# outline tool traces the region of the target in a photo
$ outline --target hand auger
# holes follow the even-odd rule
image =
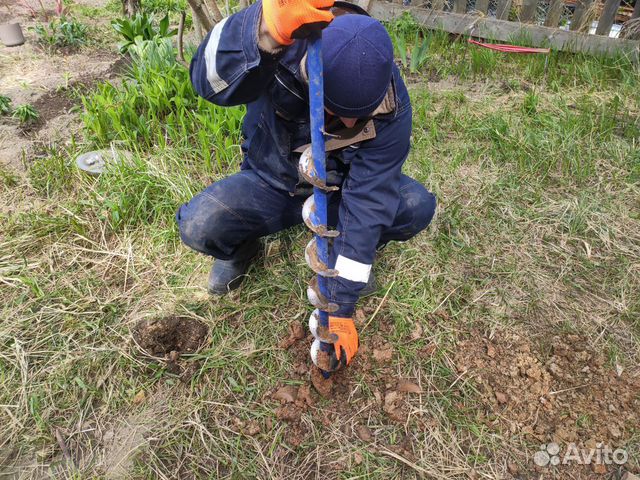
[[[315,235],[305,248],[305,260],[312,270],[317,273],[308,286],[307,295],[310,302],[316,308],[312,313],[309,320],[309,327],[315,339],[310,350],[312,360],[322,371],[324,376],[328,377],[330,371],[334,369],[330,361],[333,348],[332,343],[336,340],[329,332],[329,313],[335,312],[339,306],[328,301],[327,288],[327,278],[337,276],[338,271],[328,268],[329,254],[328,239],[339,235],[338,231],[329,229],[327,219],[327,200],[328,192],[338,190],[338,187],[326,185],[326,176],[324,121],[323,72],[321,50],[321,38],[319,32],[310,39],[307,54],[307,63],[309,82],[311,145],[301,156],[299,164],[299,171],[302,177],[313,186],[313,194],[304,202],[302,214],[305,224]]]

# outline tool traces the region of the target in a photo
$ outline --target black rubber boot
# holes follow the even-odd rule
[[[377,284],[373,270],[370,273],[369,278],[367,283],[360,292],[360,297],[364,297],[372,294],[376,292],[377,288]]]
[[[225,260],[215,259],[209,275],[208,284],[208,290],[211,295],[223,295],[238,288],[244,279],[249,267],[259,251],[261,244],[259,240],[255,240],[242,246],[231,260]]]

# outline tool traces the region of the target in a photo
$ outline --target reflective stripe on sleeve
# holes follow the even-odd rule
[[[228,19],[227,17],[214,26],[205,49],[205,57],[207,78],[213,90],[216,94],[228,87],[227,82],[220,77],[216,69],[216,59],[218,47],[223,27]]]
[[[368,281],[372,265],[370,264],[366,264],[355,261],[341,255],[339,255],[336,260],[335,269],[339,271],[339,276],[343,278],[351,281],[365,283]]]

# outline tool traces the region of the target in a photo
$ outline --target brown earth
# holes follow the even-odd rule
[[[379,443],[381,447],[410,459],[414,457],[410,445],[402,440],[391,445],[383,441],[376,442],[375,434],[366,424],[368,418],[376,417],[382,422],[407,423],[409,411],[407,396],[421,391],[420,387],[407,379],[398,378],[389,361],[393,353],[392,347],[379,335],[369,337],[366,343],[361,344],[357,355],[347,369],[332,373],[328,379],[324,378],[319,369],[310,362],[309,350],[314,337],[309,334],[288,345],[295,361],[287,382],[296,382],[299,386],[286,385],[278,387],[269,397],[282,404],[275,410],[276,418],[286,424],[285,441],[294,448],[309,439],[312,433],[304,421],[303,414],[312,411],[323,425],[340,425],[355,437],[366,443]],[[374,394],[373,402],[369,393],[358,386],[363,381]],[[299,327],[293,327],[291,331],[299,331]],[[378,352],[386,352],[381,359]],[[358,318],[365,319],[361,312]]]
[[[45,18],[32,18],[23,4],[10,0],[0,0],[0,22],[20,22],[26,41],[22,46],[6,47],[0,44],[0,94],[10,97],[14,108],[23,104],[33,104],[41,117],[32,124],[22,128],[16,120],[6,116],[0,117],[0,164],[8,166],[17,172],[22,172],[43,149],[54,142],[65,143],[81,129],[78,114],[69,110],[81,103],[75,92],[83,92],[100,81],[116,79],[123,68],[123,60],[114,47],[107,49],[88,46],[73,52],[47,52],[37,44],[35,33],[29,29]],[[89,19],[91,35],[97,36],[100,32],[92,27],[108,23],[108,19]],[[77,3],[92,6],[103,6],[106,0],[83,0]],[[39,3],[33,0],[29,2],[40,12]],[[51,8],[54,2],[44,1],[45,9]]]
[[[602,478],[603,474],[614,475],[619,465],[561,465],[557,467],[536,467],[531,459],[541,445],[556,441],[564,452],[568,443],[575,443],[579,449],[591,449],[602,443],[612,449],[628,447],[640,424],[640,377],[638,373],[614,368],[579,335],[556,336],[550,345],[535,346],[529,338],[511,333],[498,333],[489,341],[476,331],[470,338],[457,344],[453,358],[461,381],[471,382],[478,391],[472,412],[460,405],[460,413],[473,416],[491,430],[528,450],[527,472],[522,472],[515,461],[508,463],[509,478],[536,478],[579,479]],[[326,426],[339,425],[371,448],[391,451],[410,462],[416,456],[408,436],[390,445],[375,433],[369,422],[379,425],[387,423],[406,425],[409,432],[429,429],[428,420],[411,414],[410,396],[422,393],[422,388],[410,379],[399,378],[391,366],[394,350],[380,335],[367,338],[348,369],[334,373],[326,380],[309,360],[309,347],[313,339],[310,334],[303,338],[293,336],[284,348],[290,348],[294,358],[294,366],[286,384],[271,392],[270,399],[280,403],[275,412],[277,420],[286,424],[285,442],[293,447],[311,439],[312,432],[304,420],[304,414],[310,412]],[[425,357],[434,354],[436,347],[430,344],[423,349]],[[638,466],[629,461],[623,471],[638,472]],[[364,391],[359,385],[365,385],[374,395]],[[299,332],[299,326],[290,330]]]
[[[208,327],[199,320],[187,317],[170,316],[162,318],[145,319],[139,322],[134,329],[133,334],[134,341],[148,354],[157,357],[166,357],[171,361],[176,361],[180,355],[194,353],[205,344],[208,333]]]
[[[534,446],[557,442],[563,452],[568,444],[575,443],[579,449],[591,449],[602,443],[612,449],[628,447],[637,433],[640,422],[640,376],[638,371],[633,372],[608,363],[601,352],[591,348],[587,338],[577,335],[554,336],[550,344],[536,345],[530,339],[518,334],[505,332],[496,334],[491,340],[484,338],[479,333],[459,344],[454,359],[459,376],[470,379],[477,388],[481,411],[478,418],[490,429],[516,442],[519,438]],[[558,478],[590,478],[590,474],[612,473],[617,465],[606,466],[574,467],[575,473],[582,471],[575,477],[567,477],[568,470],[558,470]],[[626,465],[627,470],[638,471],[638,465]]]

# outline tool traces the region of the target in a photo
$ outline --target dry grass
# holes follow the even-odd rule
[[[636,40],[640,39],[640,18],[635,18],[637,19],[632,19],[625,22],[621,31],[620,37],[630,40]]]

